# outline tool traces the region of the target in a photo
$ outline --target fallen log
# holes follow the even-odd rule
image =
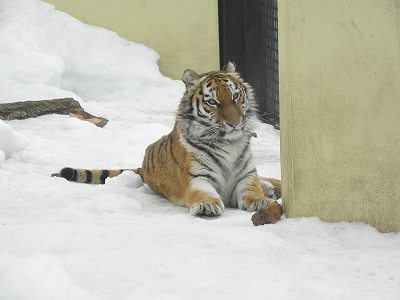
[[[78,119],[90,122],[94,124],[99,127],[104,127],[108,122],[108,120],[102,117],[97,117],[90,114],[86,112],[83,109],[79,111],[74,111],[69,114],[72,117],[78,118]]]
[[[108,120],[104,118],[94,116],[84,111],[79,102],[71,98],[64,98],[60,99],[45,100],[31,101],[26,101],[0,104],[0,119],[5,120],[13,120],[17,119],[19,120],[36,117],[49,114],[54,114],[69,115],[92,123],[99,127],[104,127],[108,122]]]

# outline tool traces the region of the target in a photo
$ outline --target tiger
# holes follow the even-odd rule
[[[241,78],[234,63],[229,62],[220,70],[207,72],[200,75],[190,69],[184,71],[182,80],[186,88],[177,109],[174,127],[172,131],[147,147],[141,167],[134,169],[108,170],[92,170],[65,168],[53,175],[62,177],[70,181],[100,184],[104,184],[107,178],[116,176],[127,170],[135,171],[150,188],[163,197],[180,206],[188,207],[191,215],[198,217],[218,217],[223,214],[225,207],[234,208],[250,211],[256,211],[276,201],[281,195],[281,180],[262,177],[257,174],[254,157],[250,148],[250,144],[258,118],[253,88]]]

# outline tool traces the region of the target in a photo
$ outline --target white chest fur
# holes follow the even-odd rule
[[[206,143],[194,140],[188,141],[184,139],[181,140],[193,155],[196,161],[191,172],[195,179],[193,182],[204,190],[207,185],[207,183],[213,187],[224,203],[228,207],[237,207],[237,200],[234,194],[236,185],[241,176],[255,167],[250,148],[250,137],[244,135],[240,132],[229,135],[226,139]]]

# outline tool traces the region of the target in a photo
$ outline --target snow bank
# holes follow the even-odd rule
[[[24,149],[27,145],[25,141],[20,134],[16,133],[10,125],[5,123],[4,121],[0,120],[0,166],[2,165],[5,159],[15,153]]]
[[[182,84],[162,76],[156,63],[159,57],[155,51],[143,45],[125,40],[109,30],[85,24],[74,18],[62,12],[55,10],[52,5],[36,0],[1,0],[0,5],[0,87],[1,91],[0,102],[63,97],[72,97],[89,101],[95,100],[108,102],[112,100],[127,101],[132,105],[142,110],[161,111],[174,111],[179,97],[174,89],[170,90],[171,84],[182,87]],[[154,108],[154,99],[161,99]]]
[[[25,300],[52,300],[56,299],[61,300],[95,300],[90,294],[80,288],[71,281],[66,272],[62,263],[50,255],[42,254],[38,254],[27,258],[18,258],[13,261],[6,271],[4,275],[0,277],[0,299]]]
[[[120,189],[121,187],[125,187],[133,189],[137,189],[142,186],[143,186],[143,182],[140,176],[136,174],[132,171],[125,171],[116,177],[106,179],[106,185],[110,187],[112,187],[116,189]]]

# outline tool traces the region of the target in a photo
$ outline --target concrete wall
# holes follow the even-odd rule
[[[57,9],[64,11],[86,23],[107,28],[116,32],[121,36],[133,41],[142,43],[156,50],[161,56],[159,64],[162,73],[176,79],[180,79],[184,70],[190,68],[202,72],[219,68],[218,8],[218,0],[212,0],[120,0],[116,1],[108,0],[45,0],[55,5]]]
[[[317,216],[327,221],[363,221],[377,227],[381,231],[400,231],[400,1],[392,0],[285,0],[279,1],[279,15],[280,79],[282,171],[284,206],[288,217],[305,216]]]

